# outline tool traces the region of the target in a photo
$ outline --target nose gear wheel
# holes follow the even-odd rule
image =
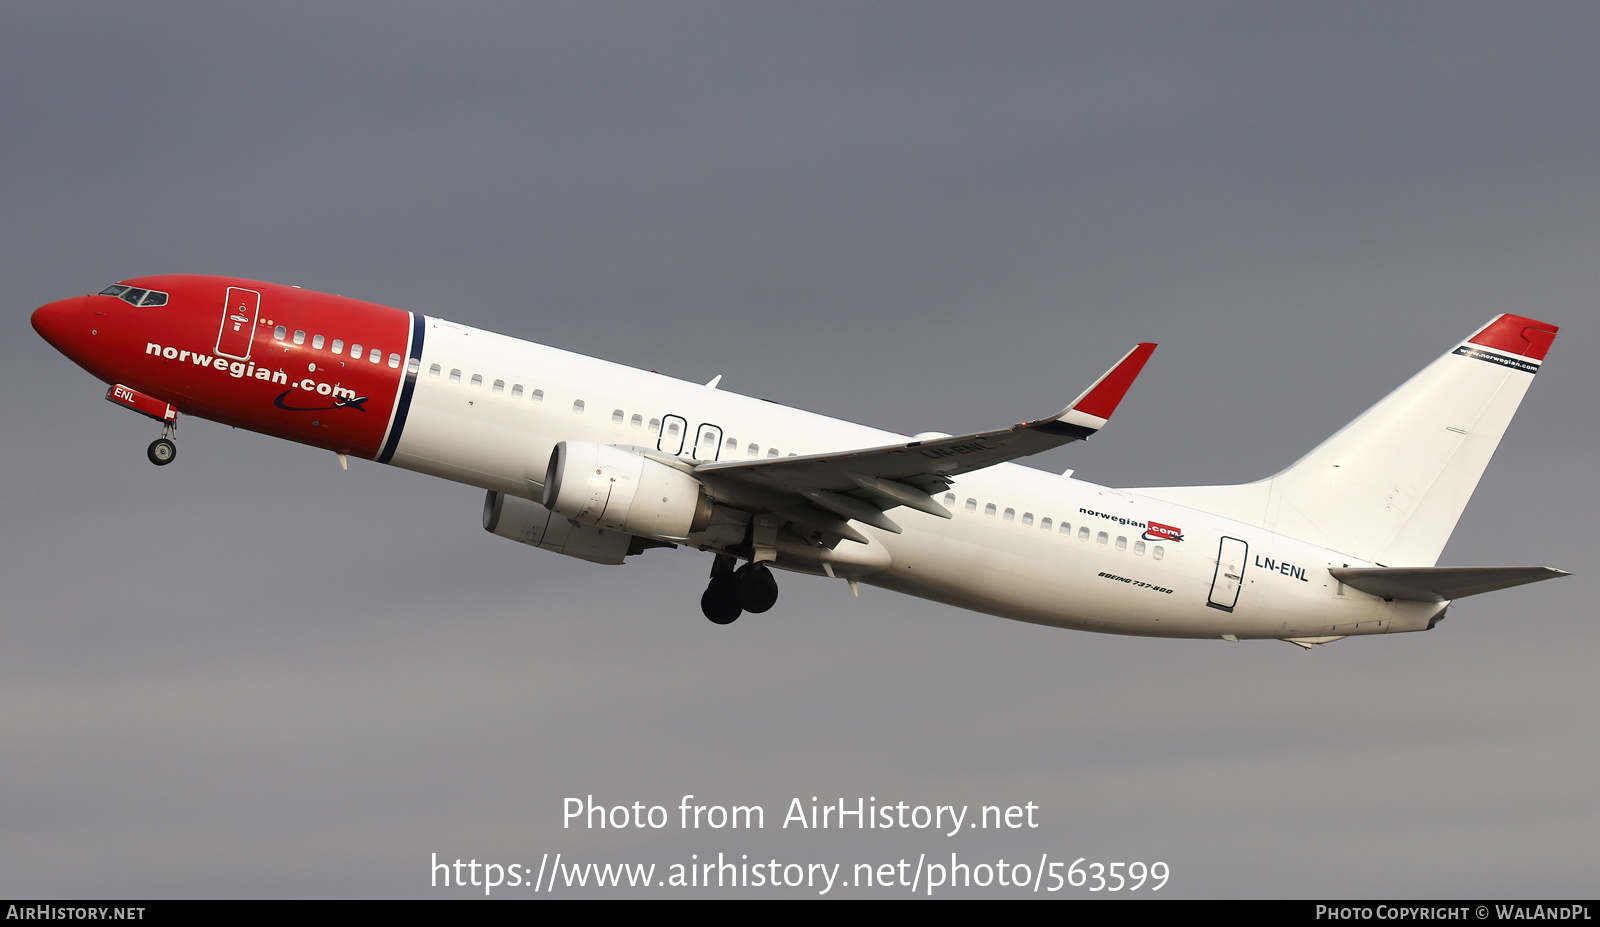
[[[159,466],[164,466],[172,462],[176,455],[175,435],[176,431],[176,422],[171,420],[163,422],[162,436],[151,443],[147,449],[147,457],[152,464]]]
[[[172,462],[176,455],[176,447],[174,442],[164,437],[151,442],[147,450],[147,456],[151,463],[160,466],[164,466]]]

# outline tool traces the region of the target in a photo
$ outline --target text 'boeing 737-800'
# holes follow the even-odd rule
[[[1430,629],[1454,599],[1566,574],[1546,567],[1437,567],[1437,559],[1559,329],[1509,313],[1496,317],[1279,475],[1241,485],[1113,489],[1017,465],[1011,461],[1092,436],[1108,422],[1156,347],[1138,344],[1059,413],[978,434],[902,436],[632,368],[385,306],[289,287],[223,277],[171,275],[138,278],[38,308],[31,322],[49,343],[110,386],[107,399],[163,422],[147,456],[159,466],[173,462],[178,414],[201,418],[484,488],[483,526],[496,535],[596,563],[617,564],[650,548],[684,545],[715,555],[701,610],[719,625],[773,607],[779,591],[772,568],[866,583],[1003,617],[1066,628],[1161,637],[1285,640],[1307,647],[1345,637]]]

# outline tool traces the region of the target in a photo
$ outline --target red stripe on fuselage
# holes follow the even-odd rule
[[[225,277],[174,275],[135,278],[120,282],[170,294],[166,306],[134,307],[114,296],[88,296],[83,331],[55,346],[107,383],[122,383],[173,404],[184,413],[311,445],[368,458],[377,457],[403,380],[411,325],[408,311],[291,287]],[[246,361],[218,355],[216,348],[230,286],[262,294]],[[351,355],[356,344],[363,350],[359,360]],[[295,332],[304,332],[302,344],[294,344]],[[368,359],[372,350],[380,353],[377,364]],[[274,333],[280,325],[286,334],[280,341]]]

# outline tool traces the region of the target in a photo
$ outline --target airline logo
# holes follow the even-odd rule
[[[1142,538],[1149,541],[1159,541],[1182,542],[1184,538],[1180,528],[1154,522],[1149,522]]]
[[[1180,528],[1154,522],[1144,522],[1137,520],[1080,507],[1078,513],[1111,521],[1121,525],[1144,529],[1143,539],[1149,541],[1159,541],[1182,542],[1184,538]]]
[[[337,383],[324,382],[308,377],[292,382],[281,367],[275,370],[256,366],[253,362],[234,361],[200,352],[180,349],[151,342],[146,344],[145,354],[188,363],[211,369],[237,379],[256,379],[290,387],[274,399],[274,406],[285,411],[304,412],[349,409],[365,412],[364,404],[369,398]],[[288,399],[296,389],[328,398],[331,404],[308,407],[288,404]]]
[[[144,354],[177,361],[181,364],[186,361],[194,365],[226,373],[235,378],[253,378],[287,385],[289,375],[279,367],[275,372],[266,367],[257,367],[254,363],[240,360],[230,360],[224,357],[214,357],[209,354],[148,342]]]
[[[298,412],[323,411],[352,408],[362,412],[366,411],[364,405],[369,397],[357,396],[353,391],[339,387],[333,387],[329,384],[316,382],[308,378],[294,385],[300,389],[316,392],[325,396],[332,395],[332,404],[309,407],[294,406],[287,404],[286,400],[291,396],[293,389],[286,390],[274,399],[274,405],[281,410]]]

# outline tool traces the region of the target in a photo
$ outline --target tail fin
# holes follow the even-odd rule
[[[1508,313],[1497,317],[1284,471],[1266,480],[1243,485],[1141,489],[1143,494],[1225,516],[1329,548],[1369,562],[1392,566],[1430,566],[1434,565],[1556,335],[1558,327]]]

